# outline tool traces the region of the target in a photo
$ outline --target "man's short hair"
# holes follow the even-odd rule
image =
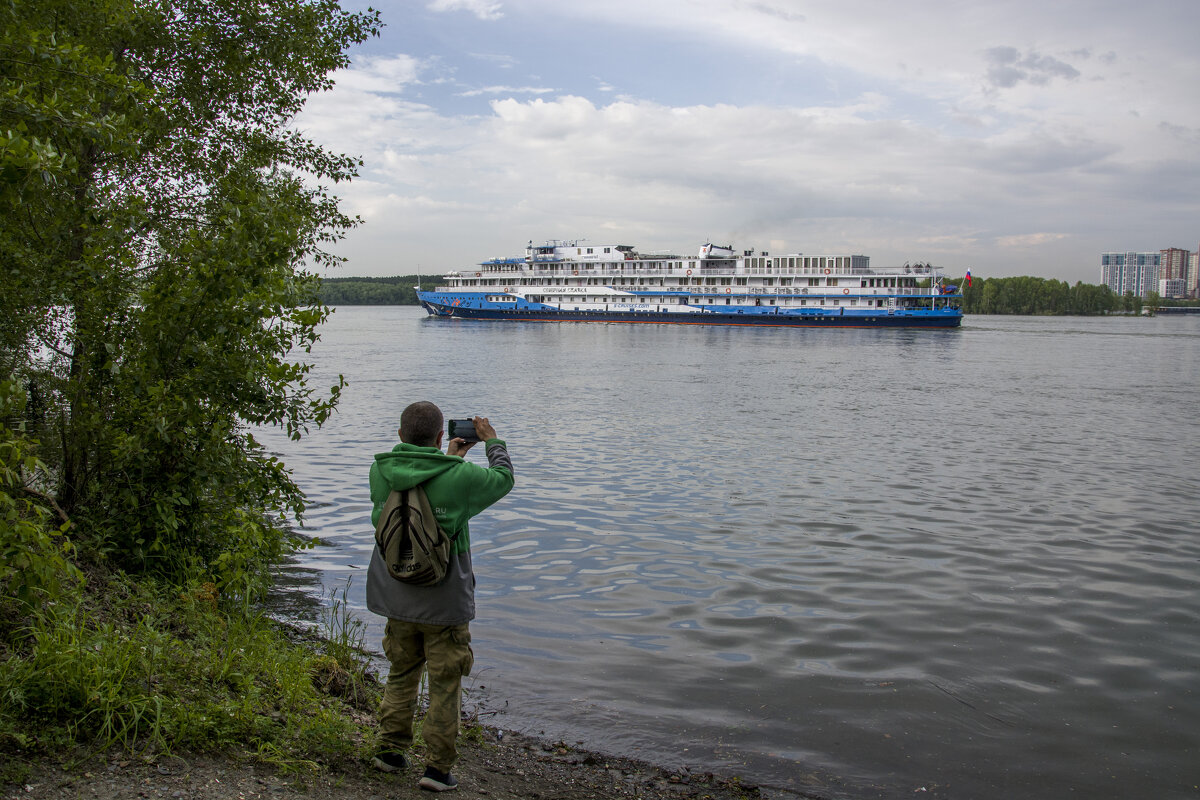
[[[434,403],[426,401],[420,401],[411,404],[402,411],[400,427],[400,437],[403,442],[418,446],[437,446],[437,437],[443,425],[443,414]]]

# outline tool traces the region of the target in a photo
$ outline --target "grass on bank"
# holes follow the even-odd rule
[[[172,752],[232,752],[288,770],[314,770],[346,763],[372,752],[375,712],[381,689],[362,650],[362,626],[335,596],[318,636],[307,637],[241,604],[223,602],[212,584],[196,582],[184,588],[93,571],[86,579],[37,607],[0,598],[0,753],[6,753],[0,783],[18,781],[24,764],[50,754],[82,759],[115,747],[149,757]]]

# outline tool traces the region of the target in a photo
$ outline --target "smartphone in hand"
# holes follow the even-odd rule
[[[448,435],[449,439],[461,438],[468,444],[480,442],[473,419],[450,419],[448,422]]]

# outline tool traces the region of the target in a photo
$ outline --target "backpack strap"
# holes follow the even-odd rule
[[[409,501],[409,491],[400,491],[400,517],[402,525],[407,529],[411,515],[411,507]]]
[[[456,543],[458,531],[447,534],[446,535],[452,546]],[[419,488],[426,493],[426,498],[428,493],[426,487],[430,480],[426,480],[413,488]],[[437,522],[436,513],[434,511],[434,519],[436,523],[441,528],[440,522]],[[405,507],[407,510],[407,495],[405,495]],[[430,503],[430,507],[432,511],[432,504]],[[407,516],[406,518],[405,517],[407,523]],[[443,532],[444,528],[442,528]]]

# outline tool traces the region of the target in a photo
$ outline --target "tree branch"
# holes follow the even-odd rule
[[[64,525],[70,525],[71,521],[69,517],[65,512],[52,497],[42,492],[27,486],[22,486],[22,491],[37,498],[52,507],[55,512]]]

